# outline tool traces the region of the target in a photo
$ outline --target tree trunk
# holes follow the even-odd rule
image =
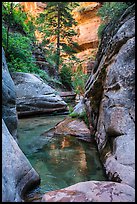
[[[60,4],[58,4],[58,18],[57,31],[57,53],[56,51],[57,55],[57,59],[56,64],[57,71],[59,71],[60,57]]]

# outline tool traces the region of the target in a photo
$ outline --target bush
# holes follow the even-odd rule
[[[31,18],[33,17],[27,14],[27,13],[23,11],[22,6],[20,4],[16,4],[13,2],[3,2],[2,5],[2,18],[4,23],[9,26],[16,31],[21,32],[21,33],[26,35],[30,37],[34,40],[35,40],[34,32],[35,28],[34,23],[34,18]],[[13,4],[12,9],[11,8],[11,3]],[[28,15],[29,17],[30,20],[28,20]]]
[[[83,95],[85,91],[85,83],[88,77],[87,75],[83,73],[82,69],[82,65],[80,64],[77,69],[77,70],[73,75],[73,82],[72,82],[74,89],[76,93],[76,94],[81,95]]]
[[[98,35],[99,39],[101,39],[102,33],[104,29],[106,26],[107,25],[103,23],[99,26],[98,31]]]
[[[70,91],[72,88],[72,82],[71,77],[72,79],[72,74],[71,67],[66,65],[67,64],[63,64],[62,68],[60,72],[60,76],[62,84],[65,85]]]
[[[19,33],[9,33],[9,40],[8,49],[6,55],[7,62],[9,70],[9,71],[14,72],[21,72],[34,73],[39,75],[42,79],[46,80],[48,79],[48,75],[47,74],[44,70],[40,70],[38,66],[36,64],[35,58],[33,58],[32,51],[33,47],[32,42],[28,37],[23,36]],[[6,33],[7,31],[4,25],[2,27],[2,45],[4,49],[5,51],[6,49],[6,41],[7,35]]]
[[[2,45],[7,52],[6,54],[8,66],[10,71],[29,72],[35,72],[35,71],[37,68],[34,58],[32,56],[32,44],[31,40],[27,37],[23,36],[19,33],[9,33],[9,37],[8,50],[7,47],[6,42],[7,38],[6,31],[5,27],[3,25],[3,38]]]
[[[89,123],[88,118],[86,112],[87,111],[84,111],[80,114],[73,112],[68,115],[71,116],[73,118],[77,118],[83,120],[88,127],[89,127]]]
[[[105,2],[100,9],[99,9],[97,14],[101,17],[102,21],[102,24],[99,26],[98,31],[98,37],[101,38],[102,32],[106,24],[107,24],[111,21],[116,21],[122,14],[125,10],[126,9],[128,8],[128,4],[125,3],[127,2]]]

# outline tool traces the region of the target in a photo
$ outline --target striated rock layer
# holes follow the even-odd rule
[[[135,15],[135,9],[133,4],[132,6],[128,8],[122,16],[118,19],[116,23],[111,22],[106,28],[104,32],[97,56],[96,61],[93,72],[87,82],[86,87],[86,91],[85,95],[90,101],[91,117],[94,122],[94,126],[96,129],[96,133],[95,137],[101,157],[109,179],[115,181],[127,184],[135,188]]]
[[[76,55],[80,60],[84,60],[84,62],[82,62],[82,69],[84,73],[90,73],[90,69],[91,65],[89,64],[91,59],[94,61],[94,57],[95,57],[98,46],[99,41],[98,36],[98,27],[100,26],[101,22],[101,20],[99,16],[97,16],[97,12],[100,7],[100,3],[98,2],[80,2],[80,6],[78,8],[74,9],[73,14],[74,18],[78,23],[78,24],[75,28],[75,29],[78,34],[76,37],[73,37],[74,41],[76,41],[79,45],[78,49],[78,53]],[[76,69],[78,68],[74,67],[74,71],[76,71]]]
[[[97,12],[101,5],[100,2],[79,2],[80,6],[73,10],[72,14],[74,18],[77,22],[79,24],[75,27],[74,25],[74,28],[78,34],[76,37],[73,37],[73,40],[77,42],[79,44],[76,56],[81,60],[85,60],[82,63],[82,70],[85,74],[90,72],[90,68],[89,59],[93,58],[93,62],[94,60],[98,46],[99,41],[98,36],[98,28],[101,23],[101,19],[100,18],[97,14]],[[29,12],[36,18],[38,18],[39,14],[44,11],[45,8],[46,10],[46,3],[40,2],[21,2],[21,5],[24,6],[24,11]],[[36,29],[35,34],[35,35],[38,41],[41,42],[42,40],[42,34],[37,30]],[[73,71],[75,72],[77,68],[77,66],[73,66]],[[39,64],[39,62],[36,63]],[[67,64],[67,59],[66,62]]]
[[[55,90],[46,84],[44,82],[41,78],[33,74],[27,73],[13,73],[12,76],[14,82],[17,96],[17,107],[18,115],[21,116],[32,115],[42,113],[52,113],[56,111],[58,112],[67,110],[67,105],[58,94],[56,94]]]

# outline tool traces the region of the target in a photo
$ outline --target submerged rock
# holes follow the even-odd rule
[[[5,54],[3,48],[2,49],[2,117],[9,131],[16,140],[17,132],[17,124],[18,120],[16,110],[16,101],[15,86],[9,72],[6,61]]]
[[[116,182],[100,181],[89,181],[85,182],[82,182],[78,183],[66,188],[49,192],[44,195],[41,201],[42,202],[134,202],[135,200],[135,190],[131,187],[125,184],[115,183]]]
[[[39,77],[33,74],[27,73],[13,73],[12,76],[13,80],[15,84],[16,91],[17,97],[17,108],[18,114],[19,116],[36,114],[43,113],[52,113],[56,111],[56,112],[63,111],[67,110],[67,105],[58,94],[55,93],[55,90],[48,85],[44,83],[44,81]]]
[[[60,135],[66,135],[66,136],[68,135],[75,136],[79,139],[89,142],[91,141],[91,136],[90,131],[87,126],[84,122],[83,120],[77,119],[67,118],[58,124],[52,129],[47,132],[41,135],[49,136]]]
[[[33,168],[25,156],[12,136],[9,132],[3,120],[2,121],[2,201],[5,202],[19,202],[23,201],[22,198],[23,194],[27,191],[26,190],[34,185],[38,185],[40,183],[40,179],[38,174],[37,173]]]

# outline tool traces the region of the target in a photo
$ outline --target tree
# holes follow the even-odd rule
[[[74,49],[77,44],[76,44],[72,41],[72,37],[77,34],[76,33],[73,28],[73,25],[77,25],[71,13],[73,8],[78,4],[70,2],[48,2],[46,3],[47,5],[45,11],[41,14],[39,20],[38,18],[38,23],[41,23],[43,28],[38,29],[41,31],[45,34],[44,37],[44,41],[43,41],[50,49],[53,48],[54,58],[57,70],[59,70],[60,61],[61,53],[66,53],[71,55],[76,52]],[[56,45],[56,49],[54,49],[54,42]],[[56,44],[55,41],[55,35],[56,37]],[[54,39],[53,41],[50,39]]]
[[[5,53],[7,54],[8,49],[9,37],[9,31],[11,24],[11,20],[13,13],[13,5],[14,7],[13,2],[3,2],[2,5],[3,9],[3,13],[8,15],[6,16],[7,18],[7,35],[6,48]],[[3,20],[5,20],[4,18]]]

